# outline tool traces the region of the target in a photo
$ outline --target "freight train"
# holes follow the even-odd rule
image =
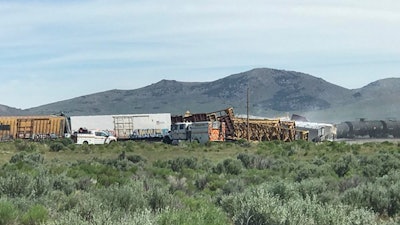
[[[43,139],[63,137],[69,130],[68,120],[63,116],[59,116],[51,115],[49,116],[4,116],[0,117],[0,140],[21,139]]]
[[[400,138],[400,121],[396,120],[369,120],[361,119],[357,121],[347,121],[340,123],[336,125],[337,131],[337,138],[390,138],[388,137],[395,138]]]
[[[110,135],[114,135],[120,140],[160,140],[167,135],[171,125],[171,115],[168,113],[162,113],[158,114],[138,114],[116,115],[81,116],[75,116],[67,117],[63,115],[23,116],[0,116],[0,141],[19,139],[26,139],[39,140],[66,137],[70,136],[81,128],[101,130],[107,131]]]

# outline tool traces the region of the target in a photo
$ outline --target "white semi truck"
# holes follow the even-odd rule
[[[203,122],[181,122],[173,124],[170,131],[168,135],[164,137],[164,142],[172,144],[177,144],[182,141],[197,142],[201,144],[204,144],[208,142],[225,141],[225,124],[218,121],[205,121]]]

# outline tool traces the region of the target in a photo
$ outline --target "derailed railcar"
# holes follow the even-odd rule
[[[4,116],[0,117],[0,123],[1,127],[0,132],[0,140],[17,139],[42,139],[62,137],[66,134],[66,118],[63,116],[59,116],[49,115],[47,116]]]

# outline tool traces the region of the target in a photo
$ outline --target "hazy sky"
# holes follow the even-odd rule
[[[307,73],[324,79],[329,82],[349,88],[359,88],[373,81],[383,78],[400,76],[400,0],[394,0],[217,0],[167,0],[58,0],[0,0],[0,104],[20,108],[28,108],[110,89],[135,89],[166,79],[185,81],[211,81],[233,74],[261,67],[290,70]]]

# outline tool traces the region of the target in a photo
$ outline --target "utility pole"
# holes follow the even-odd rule
[[[247,88],[247,140],[249,143],[250,139],[250,131],[249,116],[249,85]]]

